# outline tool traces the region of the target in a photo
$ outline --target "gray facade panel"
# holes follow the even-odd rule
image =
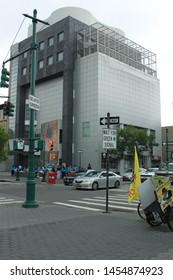
[[[86,26],[85,24],[71,17],[68,17],[60,21],[37,33],[37,42],[38,46],[36,58],[37,58],[36,65],[36,84],[40,83],[63,76],[63,101],[62,116],[63,128],[62,151],[62,161],[68,165],[72,165],[72,152],[73,130],[73,126],[72,122],[73,118],[73,80],[74,62],[76,58],[76,31]],[[31,75],[31,52],[28,50],[26,59],[22,54],[19,58],[18,83],[19,89],[17,98],[19,102],[18,104],[22,103],[22,111],[20,106],[17,108],[18,112],[18,119],[21,120],[21,116],[24,116],[24,103],[26,96],[27,89],[30,83]],[[31,37],[19,43],[19,52],[23,51],[31,46]],[[21,127],[17,121],[16,130],[17,136],[24,134],[24,121]],[[60,42],[57,41],[57,36],[59,32],[64,32],[64,41]],[[63,61],[57,62],[57,55],[59,52],[63,52]],[[54,37],[54,42],[53,46],[48,47],[48,40],[50,37]],[[53,64],[48,66],[47,64],[47,60],[49,56],[53,56]],[[44,67],[42,69],[38,69],[38,61],[43,60]],[[44,49],[39,51],[39,43],[44,42]],[[22,75],[23,68],[27,67],[26,68],[26,75]]]

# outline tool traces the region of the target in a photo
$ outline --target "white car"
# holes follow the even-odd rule
[[[93,171],[80,178],[75,178],[75,180],[73,182],[73,186],[80,189],[91,189],[95,190],[101,188],[106,188],[107,178],[107,171],[97,172],[99,171]],[[120,185],[122,180],[122,177],[111,171],[109,171],[109,187],[112,187],[119,188]]]
[[[125,172],[122,176],[123,181],[131,181],[133,177],[133,168],[130,168],[125,171]],[[146,169],[144,168],[139,168],[140,175],[141,174],[142,174],[146,172]]]
[[[158,168],[148,168],[145,172],[141,172],[141,182],[142,182],[149,178],[156,175],[154,174],[160,169]]]

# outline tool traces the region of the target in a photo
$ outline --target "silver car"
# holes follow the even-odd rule
[[[73,182],[73,186],[80,189],[91,189],[95,190],[100,188],[104,188],[106,187],[107,175],[107,171],[97,172],[99,171],[94,171],[90,173],[89,173],[84,176],[80,178],[76,178]],[[120,185],[122,180],[122,177],[111,171],[109,171],[109,187],[112,187],[119,188]]]

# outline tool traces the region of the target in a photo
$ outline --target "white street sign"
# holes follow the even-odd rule
[[[32,95],[29,95],[29,108],[36,110],[40,110],[40,99],[39,99]]]
[[[117,131],[112,129],[106,128],[108,129],[103,129],[103,148],[110,149],[116,149],[117,143]]]
[[[20,150],[24,150],[24,141],[22,140],[18,140],[17,145],[17,149]]]

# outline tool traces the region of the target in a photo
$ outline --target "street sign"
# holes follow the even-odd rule
[[[107,129],[103,129],[103,148],[110,149],[116,149],[117,143],[117,131],[112,129],[106,128]]]
[[[173,146],[173,141],[167,141],[169,142],[164,141],[163,143],[162,141],[162,146],[167,146],[165,145],[172,146]]]
[[[37,150],[43,150],[43,140],[39,139],[40,140],[34,140],[34,149]]]
[[[29,108],[36,110],[40,110],[40,99],[39,99],[32,95],[29,95]]]
[[[110,120],[110,124],[119,124],[119,117],[111,117],[109,118]],[[107,117],[103,117],[101,118],[100,119],[100,125],[107,125],[108,121],[108,118]]]
[[[13,148],[14,150],[18,150],[23,151],[24,149],[24,140],[17,139],[19,140],[13,140]]]

